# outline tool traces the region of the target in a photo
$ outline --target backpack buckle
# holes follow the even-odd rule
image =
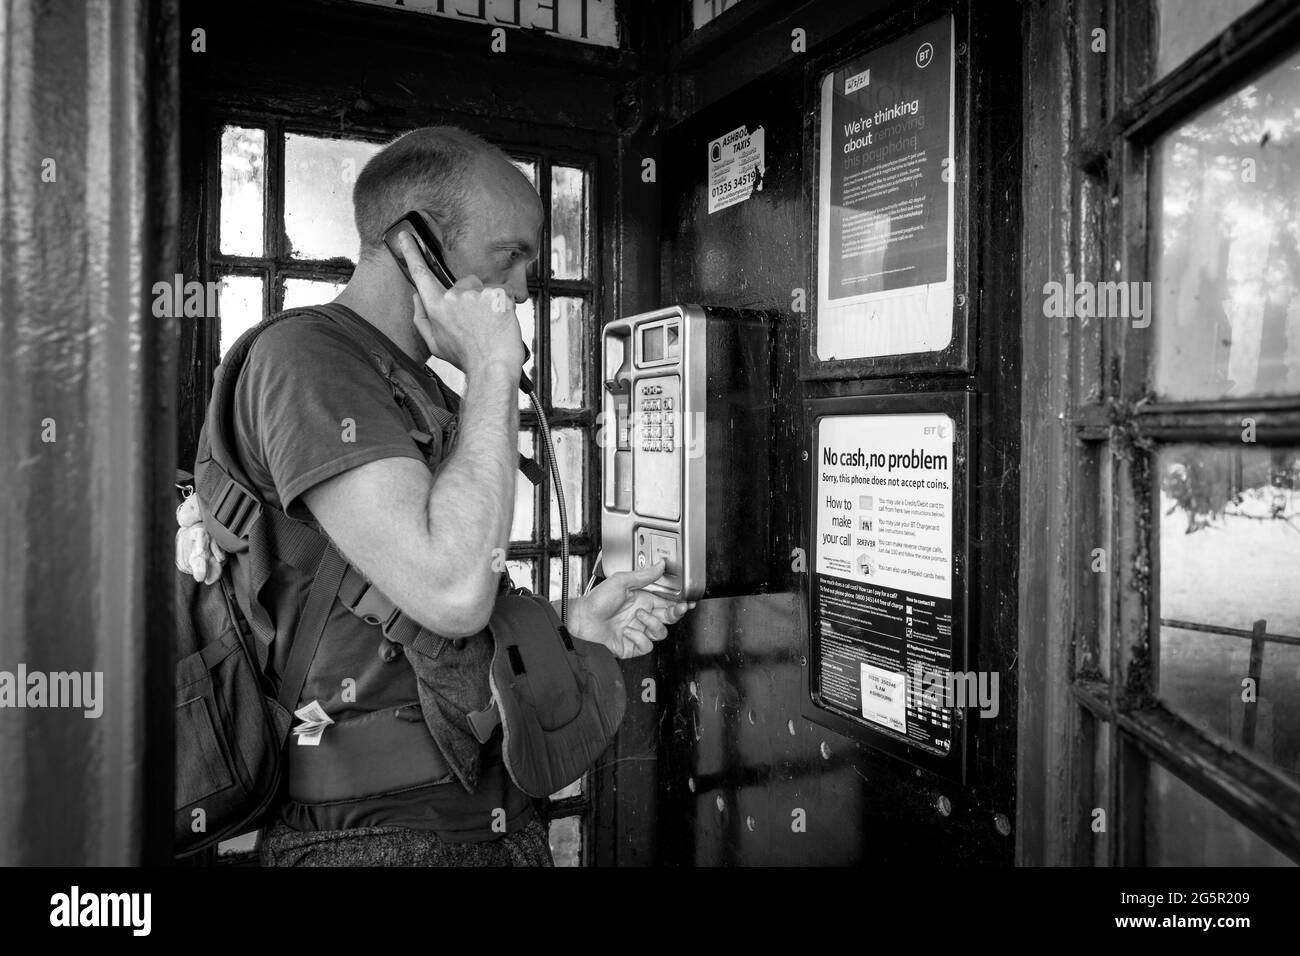
[[[256,495],[228,476],[224,485],[209,509],[209,513],[216,522],[240,540],[247,540],[252,527],[261,516],[261,504]]]
[[[399,609],[376,588],[367,583],[355,601],[345,604],[350,612],[368,624],[379,626],[382,634],[387,638],[396,624],[401,613]]]

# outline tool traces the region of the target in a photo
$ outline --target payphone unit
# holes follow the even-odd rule
[[[606,574],[665,561],[666,573],[651,589],[686,600],[752,592],[767,584],[770,524],[768,458],[772,397],[770,390],[770,319],[762,312],[680,305],[610,322],[602,329],[602,428],[598,438],[603,460],[602,519],[603,564]]]

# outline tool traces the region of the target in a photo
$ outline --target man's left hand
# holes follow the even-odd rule
[[[605,645],[618,658],[625,659],[644,655],[653,651],[654,643],[667,637],[667,626],[679,621],[697,602],[678,602],[643,589],[663,575],[667,567],[662,561],[642,569],[616,573],[586,594],[571,601],[568,628],[573,637]]]

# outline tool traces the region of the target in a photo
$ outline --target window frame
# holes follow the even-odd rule
[[[1081,556],[1101,545],[1109,557],[1107,572],[1095,573],[1082,557],[1072,560],[1071,586],[1076,597],[1070,692],[1081,713],[1085,746],[1074,745],[1075,778],[1086,782],[1075,810],[1084,821],[1097,804],[1106,809],[1113,833],[1090,846],[1079,840],[1074,854],[1114,865],[1146,864],[1143,834],[1148,763],[1154,760],[1282,852],[1300,861],[1300,784],[1207,734],[1157,700],[1159,667],[1158,453],[1174,442],[1241,443],[1242,416],[1255,418],[1259,450],[1300,442],[1300,395],[1175,402],[1157,400],[1151,386],[1154,354],[1151,329],[1132,329],[1129,322],[1099,322],[1075,331],[1076,392],[1065,417],[1074,439],[1069,471],[1083,479],[1072,509],[1070,553]],[[1159,137],[1296,50],[1300,10],[1284,0],[1263,0],[1166,76],[1147,84],[1154,57],[1154,1],[1127,6],[1107,0],[1104,25],[1116,55],[1108,58],[1088,54],[1088,25],[1080,24],[1076,44],[1081,125],[1076,161],[1082,209],[1080,235],[1095,231],[1098,242],[1078,241],[1080,278],[1148,281],[1153,236],[1148,231],[1152,157]],[[1095,754],[1100,733],[1104,755]]]
[[[510,137],[507,127],[519,130],[518,124],[462,121],[515,159],[536,163],[538,191],[546,211],[538,260],[526,283],[535,304],[534,382],[551,430],[571,428],[583,433],[582,483],[585,530],[569,533],[569,554],[579,565],[577,576],[570,579],[570,593],[580,592],[600,547],[599,514],[600,463],[594,441],[597,416],[598,338],[600,317],[608,311],[612,297],[604,277],[612,262],[601,241],[603,200],[613,186],[609,160],[598,137],[588,137],[587,150],[541,142],[542,136]],[[197,268],[193,271],[205,281],[220,281],[227,275],[255,276],[262,280],[264,317],[282,310],[285,281],[295,279],[346,283],[356,267],[350,259],[314,260],[291,258],[284,222],[286,134],[386,143],[409,128],[351,124],[344,130],[326,123],[291,117],[273,109],[257,110],[212,105],[205,111],[202,130],[203,173],[197,203]],[[220,248],[221,136],[227,125],[263,130],[266,137],[263,200],[263,250],[260,256],[225,254]],[[551,278],[551,169],[556,166],[582,169],[586,194],[583,279]],[[581,409],[553,408],[550,362],[551,302],[554,297],[577,298],[585,304],[580,345],[584,359]],[[536,562],[536,592],[549,595],[549,563],[560,559],[558,528],[550,528],[551,486],[548,478],[535,488],[532,540],[510,542],[508,559]],[[192,381],[180,387],[182,405],[193,394],[194,436],[199,432],[220,354],[220,309],[217,316],[198,316],[194,329]],[[579,820],[580,866],[590,866],[596,856],[596,793],[602,774],[594,770],[584,775],[580,794],[557,800],[548,797],[541,811],[546,824],[573,817]],[[542,453],[538,417],[530,404],[520,409],[519,430],[533,433],[535,454]],[[257,849],[247,853],[225,853],[218,858],[219,865],[247,865]]]

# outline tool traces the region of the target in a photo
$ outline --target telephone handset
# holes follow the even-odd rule
[[[422,213],[413,210],[408,212],[388,227],[381,236],[382,240],[390,251],[407,281],[414,285],[403,254],[397,242],[402,232],[410,235],[426,264],[435,277],[448,290],[456,281],[449,268],[439,242],[430,228]],[[527,375],[521,372],[519,390],[531,396],[535,389]],[[528,361],[530,354],[526,344],[524,362]]]
[[[456,280],[447,264],[440,244],[422,213],[412,209],[387,228],[381,238],[409,283],[414,284],[397,240],[404,231],[411,236],[431,272],[446,289],[450,289]],[[566,624],[569,592],[569,554],[567,524],[567,512],[564,495],[547,419],[541,403],[528,376],[521,371],[519,389],[529,396],[538,422],[554,488],[554,500],[558,508],[560,520],[561,562],[561,618]],[[545,474],[540,465],[520,453],[520,469],[534,485],[539,484]],[[531,355],[525,343],[525,364]]]

